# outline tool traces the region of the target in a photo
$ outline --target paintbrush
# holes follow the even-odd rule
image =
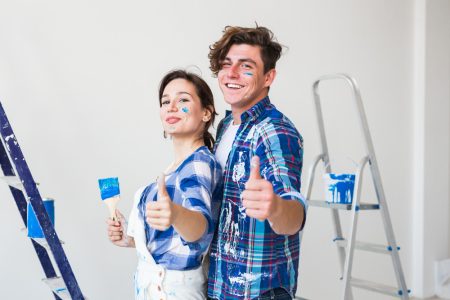
[[[118,179],[116,176],[111,178],[98,179],[99,184],[99,188],[101,193],[101,197],[103,201],[107,206],[109,210],[110,217],[113,221],[117,221],[118,219],[116,215],[116,207],[117,203],[120,199],[120,192]]]

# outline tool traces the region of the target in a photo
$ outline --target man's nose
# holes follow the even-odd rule
[[[228,74],[227,75],[231,78],[235,78],[239,76],[238,68],[239,68],[238,64],[233,64],[235,65],[231,65],[228,70]]]

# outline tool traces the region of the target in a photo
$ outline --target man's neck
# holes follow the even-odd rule
[[[251,104],[245,106],[239,107],[241,106],[231,106],[231,110],[233,118],[233,124],[236,125],[241,124],[241,115],[257,104],[261,101],[266,97],[267,97],[267,93],[266,95],[262,97],[258,100],[254,102],[251,102]]]

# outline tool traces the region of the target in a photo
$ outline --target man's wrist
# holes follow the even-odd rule
[[[283,207],[283,202],[284,200],[278,195],[274,193],[274,200],[273,198],[274,204],[274,209],[272,213],[268,218],[268,221],[271,226],[275,223],[282,214]]]

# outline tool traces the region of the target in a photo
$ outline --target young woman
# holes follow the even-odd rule
[[[109,239],[117,246],[136,248],[139,262],[135,276],[135,295],[138,300],[159,299],[206,299],[206,280],[201,265],[212,239],[218,216],[222,194],[222,173],[219,164],[211,153],[214,140],[208,129],[214,121],[215,113],[212,93],[206,82],[196,75],[182,70],[176,70],[169,73],[162,79],[159,90],[160,116],[164,131],[164,136],[170,135],[173,144],[174,160],[157,181],[137,191],[128,224],[122,214],[118,211],[119,221],[108,220],[108,229]]]

